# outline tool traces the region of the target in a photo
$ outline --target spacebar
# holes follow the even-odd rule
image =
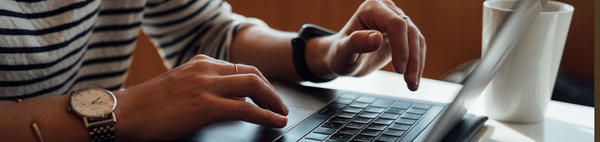
[[[281,142],[295,142],[299,140],[305,135],[313,129],[320,125],[322,122],[326,121],[329,117],[329,116],[317,113],[315,113],[304,120],[302,121],[290,130],[283,135],[283,136],[276,140],[274,141]]]

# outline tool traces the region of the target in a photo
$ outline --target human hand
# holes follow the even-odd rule
[[[223,61],[214,59],[204,55],[198,55],[186,63],[170,71],[141,84],[115,93],[119,101],[116,112],[117,119],[116,134],[118,140],[129,141],[158,141],[179,139],[197,130],[201,127],[216,121],[225,120],[241,120],[271,127],[284,127],[288,121],[286,117],[288,110],[265,77],[255,67],[238,64],[236,69],[233,64]],[[250,97],[260,108],[245,101],[245,97]]]
[[[396,72],[404,74],[404,78],[410,90],[417,90],[424,66],[426,53],[426,44],[425,39],[415,24],[390,0],[366,0],[359,8],[343,28],[336,34],[331,36],[311,39],[308,44],[316,46],[315,48],[306,50],[314,50],[323,54],[314,54],[313,56],[323,55],[320,57],[307,57],[307,59],[316,59],[314,64],[322,64],[326,71],[315,71],[318,72],[329,72],[329,74],[356,76],[363,76],[373,71],[381,68],[391,61]]]

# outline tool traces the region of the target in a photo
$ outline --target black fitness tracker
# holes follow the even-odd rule
[[[304,24],[300,30],[297,37],[292,39],[291,43],[293,48],[292,53],[293,63],[296,71],[302,79],[317,83],[322,82],[327,82],[333,80],[335,78],[322,78],[317,76],[310,71],[306,62],[305,50],[307,41],[311,38],[316,37],[326,36],[334,34],[335,32],[315,25],[309,24]]]

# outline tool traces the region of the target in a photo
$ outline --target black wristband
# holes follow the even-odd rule
[[[333,80],[335,78],[322,78],[317,76],[311,72],[306,61],[305,51],[306,49],[306,44],[309,39],[315,37],[325,36],[334,34],[334,32],[318,26],[310,24],[304,24],[298,33],[298,37],[294,38],[291,42],[293,50],[292,51],[292,56],[295,69],[298,74],[302,79],[307,80],[313,82],[327,82]]]

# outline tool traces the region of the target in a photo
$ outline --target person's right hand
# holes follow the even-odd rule
[[[125,90],[115,92],[118,102],[116,113],[117,117],[116,133],[117,140],[134,141],[151,141],[172,140],[181,138],[212,122],[223,120],[241,120],[270,127],[284,127],[288,121],[286,117],[288,110],[264,76],[255,67],[238,64],[238,71],[236,75],[234,64],[214,59],[204,55],[198,55],[186,63],[174,69],[155,78]],[[260,108],[245,101],[244,97],[250,97]]]

